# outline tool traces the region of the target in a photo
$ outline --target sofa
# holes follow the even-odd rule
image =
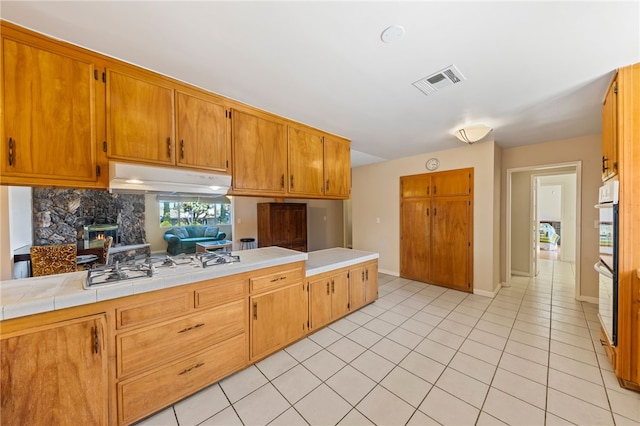
[[[224,240],[227,235],[223,232],[219,232],[219,227],[205,226],[185,226],[181,227],[174,227],[166,231],[163,237],[168,242],[167,252],[174,255],[181,253],[191,253],[195,252],[196,243],[203,242]]]

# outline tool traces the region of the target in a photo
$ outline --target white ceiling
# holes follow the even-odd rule
[[[176,78],[260,108],[352,139],[353,166],[461,146],[451,133],[464,125],[483,123],[495,129],[486,139],[494,139],[502,148],[599,133],[602,100],[614,69],[640,61],[640,9],[638,1],[397,2],[279,1],[244,2],[116,1],[109,2],[1,1],[1,18]],[[467,80],[426,96],[411,84],[454,63]],[[406,31],[404,38],[388,45],[380,40],[381,32],[390,25],[402,25]]]

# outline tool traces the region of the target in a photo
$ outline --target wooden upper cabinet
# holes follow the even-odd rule
[[[429,197],[431,194],[430,188],[431,184],[431,174],[422,174],[418,175],[404,176],[400,177],[401,193],[401,197],[405,198],[422,197]]]
[[[431,174],[431,195],[435,197],[444,196],[454,196],[469,195],[472,193],[471,180],[471,175],[469,169],[460,169],[435,173]]]
[[[228,120],[227,116],[228,112],[224,105],[206,100],[180,92],[176,92],[177,106],[177,164],[182,165],[209,169],[227,173],[230,168],[230,157],[231,153],[230,138],[227,131]]]
[[[96,91],[104,91],[104,85],[96,79],[96,66],[84,55],[74,56],[74,52],[69,49],[57,51],[49,46],[41,48],[35,43],[18,41],[12,37],[16,32],[2,24],[2,107],[1,179],[2,183],[20,183],[84,187],[95,187],[97,179],[97,129],[96,100],[105,98]]]
[[[617,97],[618,83],[616,77],[612,82],[607,92],[603,106],[602,113],[602,162],[601,166],[602,175],[602,179],[605,180],[617,174],[618,170],[618,160],[617,109]]]
[[[110,69],[107,74],[107,132],[108,154],[110,158],[142,161],[161,164],[175,164],[174,115],[174,91],[171,87],[159,84],[145,78]]]
[[[233,191],[239,193],[284,195],[286,191],[285,176],[287,169],[287,132],[286,125],[258,112],[251,113],[233,109],[232,113]]]
[[[289,126],[288,129],[288,168],[289,172],[288,181],[288,194],[318,196],[323,194],[323,171],[324,157],[323,140],[321,135]]]
[[[329,136],[324,136],[324,163],[325,195],[330,197],[345,198],[349,198],[351,189],[351,174],[350,151],[350,141]]]

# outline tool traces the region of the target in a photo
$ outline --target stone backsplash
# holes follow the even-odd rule
[[[146,237],[144,228],[145,210],[145,202],[144,195],[136,194],[113,194],[106,191],[74,189],[44,188],[33,188],[33,221],[34,245],[65,244],[71,243],[78,244],[78,248],[83,248],[83,225],[114,223],[120,224],[120,236],[122,245],[130,245],[146,243]]]

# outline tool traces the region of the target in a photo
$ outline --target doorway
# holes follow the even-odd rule
[[[506,279],[509,284],[513,276],[535,277],[539,272],[538,263],[542,257],[570,263],[575,272],[575,298],[579,297],[580,246],[579,241],[580,218],[578,214],[580,201],[581,162],[574,162],[545,166],[537,166],[507,170],[507,200]]]

